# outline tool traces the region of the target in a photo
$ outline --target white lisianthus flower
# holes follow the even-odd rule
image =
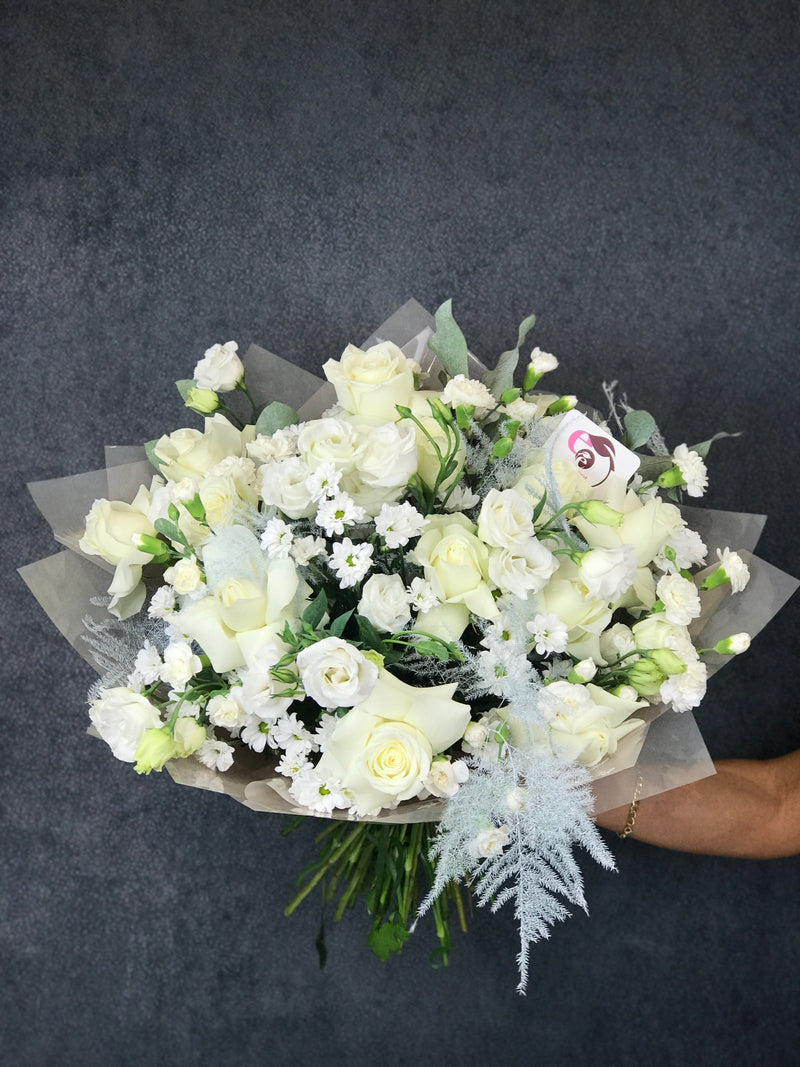
[[[388,548],[394,549],[406,545],[413,538],[419,536],[428,524],[428,520],[408,501],[397,505],[384,504],[375,519],[376,532],[383,538]]]
[[[417,577],[411,580],[407,593],[411,607],[420,612],[428,612],[439,603],[439,599],[431,583],[423,578]]]
[[[339,361],[330,360],[323,365],[322,370],[326,377],[334,386],[339,404],[350,414],[394,421],[398,419],[397,405],[409,406],[414,390],[414,365],[393,342],[381,342],[364,351],[348,344]]]
[[[461,760],[452,761],[448,758],[438,758],[433,760],[429,773],[423,784],[425,789],[432,795],[436,797],[452,797],[469,776],[469,770],[465,762]]]
[[[477,533],[481,540],[494,548],[511,549],[529,540],[534,534],[532,518],[533,509],[530,501],[513,489],[500,490],[490,489],[482,504],[477,523]]]
[[[408,596],[401,577],[396,574],[375,574],[364,584],[361,598],[358,605],[358,614],[365,617],[380,631],[395,633],[403,629],[411,619],[411,611]]]
[[[205,581],[202,569],[199,565],[195,557],[187,557],[179,560],[164,572],[164,580],[171,585],[175,593],[179,595],[186,595],[191,596],[198,593],[202,594],[205,589]]]
[[[612,664],[617,662],[620,658],[633,652],[637,645],[630,627],[622,623],[616,623],[600,635],[600,649],[605,664]],[[625,661],[631,662],[633,657]]]
[[[551,551],[535,537],[531,537],[526,541],[507,549],[496,548],[491,550],[488,565],[488,575],[492,582],[500,589],[526,600],[529,592],[537,592],[543,589],[557,568],[558,564]]]
[[[234,747],[221,740],[210,738],[195,752],[196,758],[205,766],[213,770],[224,772],[230,769],[234,760]]]
[[[447,512],[461,512],[469,510],[476,506],[480,501],[479,495],[475,493],[466,485],[460,484],[454,488],[449,495],[444,507]],[[440,491],[439,497],[447,496],[447,490]]]
[[[474,379],[470,379],[461,373],[449,380],[441,394],[442,401],[454,409],[459,406],[475,408],[474,417],[479,420],[493,410],[497,403],[490,391],[483,383]]]
[[[637,564],[635,549],[629,545],[621,545],[615,548],[594,548],[583,554],[578,565],[579,578],[593,599],[604,602],[612,602],[618,600],[632,585],[636,576]]]
[[[206,708],[209,719],[213,725],[225,729],[230,733],[236,735],[244,724],[246,716],[241,706],[231,693],[226,694],[218,694],[210,698]]]
[[[231,694],[247,715],[253,715],[264,721],[273,721],[286,712],[293,700],[293,696],[278,696],[277,694],[292,688],[289,684],[277,680],[271,673],[271,669],[281,657],[281,653],[275,644],[269,642],[262,646],[258,656],[250,666],[237,672],[241,684],[232,688]]]
[[[329,561],[342,589],[351,588],[363,579],[372,566],[373,546],[366,543],[356,544],[349,538],[343,538],[342,542],[335,542],[332,546],[332,550]]]
[[[328,537],[341,536],[344,532],[345,526],[358,524],[365,521],[367,517],[365,510],[354,502],[352,498],[346,493],[338,493],[334,496],[320,500],[316,514],[315,521],[325,532]]]
[[[184,639],[171,640],[163,653],[163,665],[160,672],[161,679],[172,688],[179,691],[188,683],[192,676],[201,670],[202,665],[200,659],[193,651],[190,642]]]
[[[291,456],[265,463],[260,469],[261,477],[260,491],[262,500],[268,505],[274,506],[290,518],[295,519],[312,517],[317,509],[317,504],[312,498],[307,485],[307,481],[310,471],[305,462],[297,456]]]
[[[367,699],[372,692],[378,680],[378,667],[352,645],[339,638],[328,637],[301,651],[295,658],[303,687],[307,695],[323,708],[353,707]]]
[[[143,696],[127,687],[114,687],[100,691],[100,695],[90,706],[89,713],[92,724],[102,739],[108,744],[116,758],[125,762],[133,763],[140,742],[147,730],[160,728],[161,721],[158,709]]]
[[[232,392],[244,378],[244,367],[237,354],[238,346],[237,342],[230,341],[224,344],[217,344],[206,350],[203,359],[198,362],[194,370],[193,378],[198,388],[212,390],[219,392]]]
[[[568,643],[568,629],[566,625],[559,617],[552,613],[537,613],[532,620],[526,623],[526,628],[533,638],[536,653],[541,656],[545,656],[555,653],[561,653],[565,651]]]
[[[664,606],[664,613],[667,622],[679,626],[687,626],[692,620],[700,615],[701,607],[699,595],[696,587],[693,582],[685,579],[680,574],[668,574],[660,578],[656,585],[656,594]]]
[[[672,462],[680,471],[688,495],[692,497],[702,497],[708,485],[707,467],[699,454],[691,449],[684,443],[676,447],[672,456]]]
[[[294,539],[290,552],[291,556],[298,565],[304,565],[309,563],[311,559],[327,553],[327,544],[322,537],[308,536]]]
[[[276,517],[268,521],[260,538],[260,544],[271,558],[287,559],[291,553],[293,542],[292,528],[284,521]]]
[[[468,847],[471,854],[476,860],[490,858],[501,854],[511,841],[511,832],[508,826],[504,824],[479,830],[476,836],[470,843]]]
[[[730,581],[732,593],[737,593],[742,591],[748,583],[750,576],[749,568],[744,562],[739,554],[726,547],[724,550],[717,549],[717,555],[720,561],[720,568]]]

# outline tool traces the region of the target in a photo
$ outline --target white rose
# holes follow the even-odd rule
[[[237,354],[238,346],[235,342],[231,341],[224,344],[217,344],[206,350],[203,359],[198,362],[194,371],[193,378],[198,388],[212,390],[216,392],[232,392],[244,377],[244,367]]]
[[[684,524],[680,512],[675,506],[665,502],[658,496],[643,503],[636,493],[629,492],[621,503],[625,517],[621,525],[616,527],[591,524],[579,515],[570,520],[579,529],[590,546],[610,548],[628,544],[633,547],[639,567],[646,566],[659,554],[670,539]]]
[[[494,619],[498,612],[487,581],[489,556],[487,547],[475,534],[475,526],[462,514],[430,516],[428,525],[416,545],[411,557],[425,570],[425,576],[432,584],[437,594],[443,602],[462,603],[471,611],[484,618]]]
[[[164,572],[164,578],[173,588],[178,595],[189,595],[195,593],[204,588],[204,578],[202,570],[193,556],[179,560],[171,567]]]
[[[580,581],[585,585],[591,597],[600,601],[611,602],[619,599],[633,584],[637,568],[635,553],[631,545],[621,545],[615,548],[595,548],[582,555],[578,567]]]
[[[489,556],[488,572],[490,580],[502,590],[513,593],[522,599],[527,599],[528,592],[537,592],[543,589],[557,568],[558,564],[556,559],[547,547],[535,537],[531,537],[528,541],[508,549],[492,549]]]
[[[549,738],[554,754],[566,761],[577,761],[589,767],[595,766],[606,756],[614,753],[621,738],[642,726],[642,720],[629,717],[637,708],[646,706],[647,701],[629,701],[615,696],[593,685],[574,685],[565,681],[557,681],[544,688],[540,702],[540,709],[548,722]]]
[[[436,447],[443,455],[450,449],[451,441],[444,429],[432,416],[428,398],[438,398],[437,392],[420,390],[414,394],[410,407],[422,427],[415,426],[416,430],[418,457],[418,472],[425,483],[432,487],[440,473],[440,462]],[[456,465],[452,474],[441,482],[440,489],[448,489],[459,480],[465,461],[465,453],[462,439],[460,435],[454,458]],[[431,439],[435,442],[435,449]]]
[[[254,630],[264,626],[266,622],[267,604],[266,588],[250,579],[231,577],[218,584],[213,591],[220,607],[220,617],[224,625],[234,632]]]
[[[293,519],[309,518],[315,515],[317,506],[307,485],[310,469],[300,457],[289,457],[266,463],[260,468],[261,478],[261,496],[265,503],[279,508],[284,514]]]
[[[336,637],[329,637],[315,643],[299,653],[296,660],[303,687],[307,695],[323,708],[351,707],[364,701],[375,687],[378,676],[378,667],[352,645]]]
[[[461,760],[452,761],[448,758],[440,758],[433,761],[428,775],[424,783],[424,788],[432,795],[438,797],[452,797],[469,776],[469,771],[465,762]]]
[[[532,518],[533,509],[531,503],[519,493],[512,489],[503,490],[491,489],[484,499],[478,519],[477,528],[478,536],[487,544],[495,548],[511,549],[529,540],[534,534]]]
[[[536,596],[537,609],[542,613],[554,615],[564,623],[570,632],[570,637],[580,637],[579,630],[598,635],[608,626],[612,614],[607,602],[588,596],[577,579],[577,574],[573,577],[570,572],[575,569],[562,564],[554,576]]]
[[[656,594],[664,605],[666,622],[679,626],[687,626],[692,620],[700,615],[701,609],[699,594],[693,582],[685,579],[680,574],[669,574],[660,578],[656,585]]]
[[[383,342],[363,351],[349,344],[338,361],[330,360],[323,365],[323,371],[326,377],[334,386],[339,404],[351,414],[395,421],[399,418],[396,405],[409,406],[414,389],[414,365],[393,342]]]
[[[364,584],[361,599],[358,605],[358,613],[366,618],[379,630],[392,633],[400,631],[410,621],[411,613],[409,598],[401,577],[397,575],[375,574]]]
[[[359,432],[350,422],[337,418],[329,417],[311,421],[301,425],[298,435],[298,451],[311,472],[324,463],[332,463],[337,471],[348,472],[354,468],[359,444]]]
[[[463,603],[438,603],[424,610],[419,610],[413,630],[439,637],[446,641],[456,641],[461,637],[469,622],[470,611]]]
[[[207,703],[207,713],[212,724],[235,734],[245,723],[245,714],[241,706],[234,698],[232,693],[215,695]]]
[[[362,428],[361,439],[356,458],[356,466],[359,479],[367,486],[374,488],[395,488],[406,485],[417,469],[417,439],[415,425],[409,421],[397,423],[384,423],[378,426]]]
[[[183,428],[161,437],[154,447],[154,453],[159,462],[160,473],[170,481],[180,481],[185,478],[202,479],[212,467],[228,456],[243,456],[247,444],[254,436],[254,426],[247,427],[240,432],[220,412],[209,418],[205,419],[205,428],[203,432],[192,428]]]
[[[103,690],[98,698],[90,705],[89,714],[93,725],[103,740],[108,744],[116,758],[133,764],[139,743],[147,730],[158,728],[162,725],[158,711],[145,697],[126,687],[115,687]]]
[[[419,688],[408,685],[382,669],[369,697],[338,720],[327,740],[325,750],[316,769],[325,782],[338,782],[359,814],[369,814],[419,794],[429,773],[431,756],[444,751],[460,739],[469,720],[470,707],[452,700],[455,684]]]
[[[198,656],[194,654],[189,641],[185,640],[172,640],[163,653],[163,665],[160,671],[160,676],[163,681],[174,689],[179,691],[187,684],[194,674],[201,670],[202,665]]]
[[[496,401],[487,387],[479,381],[467,378],[464,374],[459,374],[448,381],[441,395],[441,399],[447,404],[453,408],[460,406],[475,408],[474,417],[480,419],[496,407]]]

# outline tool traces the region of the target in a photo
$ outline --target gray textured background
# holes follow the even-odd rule
[[[173,385],[214,341],[258,342],[311,369],[367,334],[411,295],[431,309],[450,295],[473,350],[490,361],[514,339],[518,321],[533,309],[541,316],[533,340],[563,361],[553,384],[600,403],[602,378],[620,378],[633,404],[651,408],[672,445],[721,429],[745,432],[711,452],[712,505],[771,513],[760,554],[797,574],[798,133],[800,29],[796,2],[627,2],[210,2],[6,0],[2,12],[2,336],[6,417],[2,418],[3,724],[0,895],[0,1063],[12,1065],[218,1065],[343,1063],[666,1064],[793,1063],[798,1043],[798,860],[758,863],[685,856],[613,840],[619,874],[585,868],[591,918],[574,917],[536,950],[529,997],[516,997],[514,917],[475,914],[446,971],[431,970],[423,931],[387,966],[363,947],[364,919],[353,913],[329,933],[330,964],[317,970],[314,905],[286,920],[281,911],[309,854],[309,833],[282,840],[279,821],[155,776],[140,778],[86,735],[84,693],[92,674],[53,630],[12,569],[54,550],[23,483],[101,466],[104,443],[139,443],[185,422]],[[713,755],[774,756],[800,745],[796,690],[798,605],[789,605],[747,655],[717,676],[698,718]]]

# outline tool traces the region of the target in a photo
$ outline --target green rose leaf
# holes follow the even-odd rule
[[[436,331],[429,341],[428,346],[440,360],[450,378],[460,374],[468,376],[468,351],[465,337],[452,315],[452,300],[448,300],[435,311]]]
[[[271,403],[261,412],[256,423],[256,433],[270,436],[278,430],[298,422],[298,415],[292,407],[283,403],[275,401]]]

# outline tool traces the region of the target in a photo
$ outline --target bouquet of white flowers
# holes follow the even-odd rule
[[[647,795],[713,771],[691,724],[652,740],[662,711],[687,712],[702,701],[709,670],[749,645],[749,633],[729,631],[728,603],[749,581],[754,539],[743,518],[701,524],[718,545],[716,561],[699,573],[709,550],[676,498],[703,495],[709,442],[667,451],[651,416],[610,399],[612,428],[570,396],[540,391],[540,380],[558,361],[536,347],[516,387],[514,369],[534,317],[521,324],[516,345],[488,373],[469,352],[447,302],[432,321],[413,303],[400,310],[363,349],[352,346],[322,366],[328,385],[254,348],[242,363],[233,342],[211,348],[179,388],[187,406],[205,417],[204,430],[181,428],[145,446],[152,474],[126,451],[109,459],[107,496],[97,490],[99,475],[31,486],[36,499],[69,549],[70,571],[59,555],[22,573],[67,636],[87,641],[85,653],[102,673],[89,695],[92,729],[141,774],[165,768],[180,782],[227,792],[254,808],[333,818],[321,836],[321,853],[290,910],[316,885],[343,910],[363,891],[372,919],[370,943],[381,956],[400,946],[416,913],[432,907],[442,951],[449,947],[448,901],[464,921],[459,882],[495,909],[513,899],[521,929],[520,988],[525,986],[528,947],[567,913],[563,901],[585,907],[573,846],[578,843],[607,868],[614,863],[592,821],[593,805],[614,806],[637,792]],[[85,563],[89,556],[114,572],[103,598]],[[419,875],[427,875],[427,896],[418,904]],[[749,543],[730,549],[734,529]],[[754,608],[749,631],[766,622]]]

